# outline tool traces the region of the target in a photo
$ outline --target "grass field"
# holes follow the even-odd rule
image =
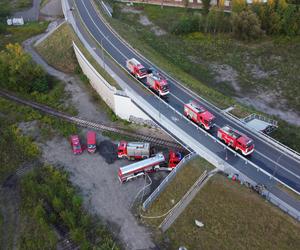
[[[44,21],[42,22],[35,22],[27,23],[23,26],[15,27],[10,26],[6,27],[6,31],[4,33],[0,33],[0,50],[1,50],[9,43],[20,43],[25,40],[35,35],[37,35],[43,32],[47,27],[49,23],[49,22]]]
[[[192,160],[185,166],[181,169],[179,175],[178,173],[172,182],[171,182],[165,190],[157,199],[151,206],[147,213],[145,215],[150,217],[154,216],[158,216],[165,213],[171,209],[182,197],[205,170],[211,170],[215,168],[202,158],[199,157]],[[152,225],[158,226],[162,222],[163,218],[156,219],[144,219]]]
[[[59,27],[56,31],[45,40],[36,47],[37,50],[49,64],[61,71],[68,73],[76,73],[79,66],[73,49],[72,42],[73,40],[87,59],[93,66],[110,84],[118,89],[120,89],[119,85],[116,82],[94,59],[88,52],[80,41],[75,34],[71,26],[66,23]]]
[[[296,249],[300,242],[300,224],[263,199],[254,192],[238,183],[228,179],[221,175],[216,173],[206,184],[200,191],[186,209],[175,222],[167,232],[163,235],[157,231],[156,237],[160,242],[162,249],[177,249],[181,246],[185,246],[188,249],[290,249]],[[203,170],[198,166],[206,162],[203,161],[193,166],[186,166],[176,177],[166,189],[152,205],[146,215],[150,216],[154,216],[162,214],[169,210],[173,204],[177,202],[199,176]],[[161,223],[164,218],[158,219],[143,219],[144,222],[156,228]],[[195,218],[204,223],[204,228],[198,228],[194,223]]]

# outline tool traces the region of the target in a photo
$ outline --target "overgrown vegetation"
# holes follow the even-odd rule
[[[37,50],[49,64],[61,71],[68,73],[78,73],[79,66],[76,58],[72,44],[73,40],[87,59],[92,65],[110,84],[118,89],[120,89],[119,85],[116,82],[95,60],[89,53],[75,34],[71,26],[65,23],[60,27],[49,37],[36,47]]]
[[[237,249],[249,248],[254,249],[293,249],[300,243],[300,237],[298,233],[300,228],[299,224],[290,217],[268,203],[254,192],[238,183],[228,179],[218,173],[209,180],[175,222],[164,235],[157,231],[157,239],[160,240],[161,248],[166,249],[178,249],[181,245],[189,249],[232,249],[232,245]],[[148,216],[157,216],[165,213],[177,203],[201,173],[202,173],[201,166],[207,164],[204,160],[192,166],[186,165],[182,170],[162,193],[149,209],[146,214]],[[163,221],[164,217],[156,219],[142,219],[148,224],[156,228]],[[195,225],[195,220],[201,221],[205,225],[201,229]]]
[[[39,34],[43,32],[47,27],[49,23],[50,22],[44,21],[40,21],[42,22],[33,22],[27,23],[23,26],[6,26],[6,24],[3,24],[3,28],[1,30],[1,21],[0,24],[0,50],[4,49],[7,44],[10,43],[20,43],[25,40],[31,37]]]
[[[68,180],[68,174],[62,171],[57,170],[51,166],[44,166],[26,176],[22,182],[21,189],[22,201],[22,207],[31,220],[35,220],[38,227],[26,230],[26,234],[22,235],[20,246],[21,249],[55,249],[57,239],[52,229],[48,225],[53,225],[61,230],[65,230],[70,233],[70,239],[76,243],[82,249],[118,249],[109,232],[85,211],[82,199]]]
[[[192,160],[185,166],[180,171],[175,177],[173,181],[168,185],[164,192],[160,194],[156,201],[150,207],[145,215],[150,217],[154,216],[159,216],[166,213],[168,211],[176,204],[189,189],[205,170],[212,170],[214,167],[202,158],[198,157],[198,158]],[[156,219],[145,219],[146,222],[152,225],[158,226],[163,221],[164,217],[161,217]]]

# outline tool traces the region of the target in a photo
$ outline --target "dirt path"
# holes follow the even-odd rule
[[[25,22],[32,21],[37,21],[39,17],[39,12],[40,4],[41,0],[33,0],[33,6],[31,8],[14,13],[13,17],[23,17],[23,18]]]

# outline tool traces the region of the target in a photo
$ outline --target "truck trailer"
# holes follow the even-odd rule
[[[136,178],[144,175],[147,173],[149,173],[161,170],[171,171],[175,168],[182,158],[180,153],[176,153],[172,151],[171,150],[168,157],[165,157],[164,153],[159,153],[154,156],[144,160],[136,162],[132,164],[122,167],[118,170],[118,177],[121,183],[123,183]]]
[[[218,129],[217,136],[220,140],[234,149],[239,152],[246,156],[251,154],[254,150],[254,145],[253,140],[249,138],[245,135],[235,130],[228,125]]]
[[[140,142],[132,142],[120,141],[118,145],[118,158],[126,158],[130,160],[134,160],[143,159],[149,158],[150,154],[150,143]]]

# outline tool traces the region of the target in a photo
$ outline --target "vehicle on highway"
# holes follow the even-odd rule
[[[117,155],[118,153],[118,158],[126,158],[130,160],[134,160],[145,159],[150,157],[150,143],[140,142],[132,142],[120,141],[118,144],[118,150]]]
[[[147,77],[148,73],[148,70],[138,61],[134,58],[127,60],[126,61],[126,67],[132,75],[134,75],[136,78],[141,79]]]
[[[169,93],[169,85],[165,77],[161,76],[163,75],[157,71],[153,69],[150,69],[148,70],[149,74],[147,75],[146,82],[147,86],[155,92],[160,96],[167,96]]]
[[[197,103],[193,101],[189,101],[191,102],[185,104],[184,107],[184,115],[189,119],[193,121],[200,126],[206,128],[204,129],[208,130],[212,128],[214,124],[215,116],[208,111]]]
[[[233,148],[237,151],[242,153],[244,155],[250,155],[254,150],[254,145],[253,140],[236,130],[235,130],[228,125],[218,128],[217,137],[226,144]]]
[[[149,173],[161,170],[172,171],[178,164],[182,158],[181,153],[177,152],[170,151],[168,157],[166,157],[163,153],[159,153],[154,156],[144,160],[119,168],[118,175],[120,182],[123,183],[136,178],[144,175],[147,173]]]
[[[95,153],[96,149],[96,132],[92,131],[88,131],[87,134],[87,151],[90,153]]]
[[[72,149],[73,154],[78,155],[76,154],[81,154],[83,152],[79,137],[78,135],[72,135],[70,138],[70,142]]]

